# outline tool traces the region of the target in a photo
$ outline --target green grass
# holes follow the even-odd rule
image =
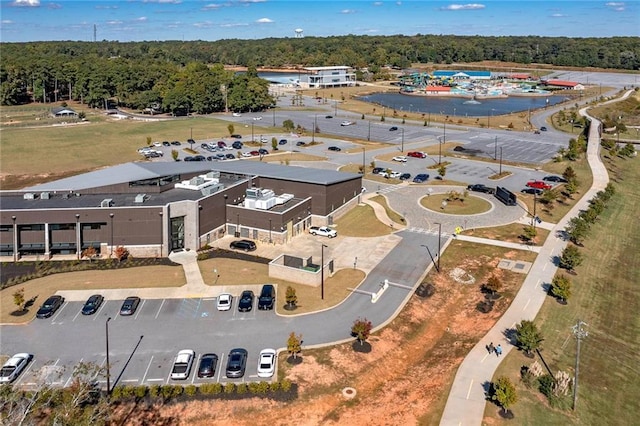
[[[616,170],[612,175],[617,193],[610,201],[600,221],[595,224],[581,251],[586,259],[577,269],[577,275],[568,275],[573,284],[572,295],[565,307],[551,298],[547,299],[535,321],[544,334],[543,355],[553,371],[564,370],[573,376],[576,346],[571,327],[580,319],[586,322],[589,334],[581,347],[578,405],[576,413],[549,408],[545,398],[536,391],[525,388],[519,381],[519,370],[522,365],[530,365],[531,361],[514,350],[496,372],[496,376],[507,375],[516,382],[520,401],[512,407],[517,424],[544,425],[624,425],[635,424],[640,414],[638,399],[640,392],[640,355],[640,286],[640,257],[636,255],[640,242],[640,225],[637,218],[637,207],[640,203],[640,191],[637,184],[640,180],[640,170],[637,159],[616,159],[612,165]],[[496,415],[497,408],[489,403],[485,412],[489,424],[507,424]]]
[[[377,203],[384,207],[386,213],[389,218],[396,223],[400,224],[404,224],[405,222],[404,218],[398,213],[389,206],[387,200],[383,195],[377,195],[369,199],[369,200]]]
[[[463,202],[459,200],[453,201],[448,201],[449,195],[445,193],[446,194],[436,194],[424,197],[420,199],[420,205],[430,210],[448,214],[459,215],[469,215],[482,213],[490,210],[492,204],[481,198],[470,195]],[[446,201],[447,203],[444,208],[441,204]]]
[[[387,225],[380,222],[376,217],[373,208],[368,205],[358,205],[351,210],[335,222],[338,231],[340,235],[354,237],[372,237],[386,235],[394,230]]]
[[[495,227],[468,229],[463,231],[462,234],[465,235],[502,241],[521,243],[523,242],[520,237],[523,233],[525,225],[516,223]],[[543,244],[547,237],[548,237],[549,231],[545,229],[536,227],[537,235],[534,241],[534,244]]]

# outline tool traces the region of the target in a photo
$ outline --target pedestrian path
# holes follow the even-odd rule
[[[587,159],[593,175],[593,182],[591,187],[585,194],[551,231],[532,266],[521,288],[508,309],[481,341],[473,347],[461,364],[454,379],[440,423],[444,426],[461,425],[482,425],[486,402],[486,392],[501,361],[501,356],[489,354],[485,347],[491,342],[501,345],[504,355],[508,354],[514,347],[505,335],[507,331],[511,330],[523,319],[534,320],[548,295],[543,286],[551,282],[557,269],[555,261],[567,244],[560,236],[571,218],[576,217],[582,209],[588,208],[589,200],[599,191],[605,188],[609,180],[607,171],[599,156],[600,140],[599,130],[601,123],[587,114],[587,108],[580,110],[580,114],[591,119],[587,150]]]
[[[500,247],[509,248],[534,252],[539,253],[541,248],[540,246],[536,246],[519,243],[510,242],[491,239],[485,238],[476,237],[464,235],[457,235],[456,239],[464,241],[473,242],[473,243],[491,245]]]

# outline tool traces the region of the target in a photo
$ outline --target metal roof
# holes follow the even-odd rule
[[[171,175],[189,173],[206,173],[210,171],[218,171],[285,180],[327,185],[343,182],[362,177],[358,174],[303,167],[282,165],[256,161],[242,160],[235,161],[209,162],[139,162],[127,163],[66,178],[25,188],[23,191],[79,191],[91,188],[113,185],[139,180],[151,179]]]

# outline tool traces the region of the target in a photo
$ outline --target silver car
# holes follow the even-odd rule
[[[0,383],[10,383],[14,381],[20,374],[31,360],[33,357],[33,355],[28,353],[18,353],[11,357],[2,367],[0,371]]]

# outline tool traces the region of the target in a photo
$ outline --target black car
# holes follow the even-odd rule
[[[218,356],[212,353],[202,354],[199,365],[198,369],[197,376],[201,378],[206,377],[214,377],[218,361]]]
[[[243,377],[245,372],[248,353],[245,349],[240,348],[236,348],[231,350],[229,354],[228,359],[226,370],[226,374],[227,378],[239,378]]]
[[[81,311],[83,315],[90,315],[95,313],[102,304],[104,299],[102,295],[97,294],[89,297],[89,299],[85,303]]]
[[[429,176],[428,174],[419,174],[414,177],[413,182],[418,183],[422,183],[428,180]]]
[[[36,317],[39,318],[46,318],[50,317],[61,307],[65,300],[62,296],[55,295],[48,298],[37,312]]]
[[[547,128],[543,126],[539,129],[542,131],[547,131]]]
[[[186,156],[183,161],[187,162],[194,161],[195,161],[194,158],[195,157],[190,156]]]
[[[325,118],[327,119],[331,119],[334,117],[331,115],[326,115]]]
[[[126,298],[121,307],[120,311],[120,315],[123,316],[130,316],[134,314],[140,302],[140,298],[138,297],[133,296],[131,297]]]
[[[262,287],[260,295],[258,299],[258,309],[263,310],[269,310],[273,309],[276,296],[275,288],[273,285],[267,284]]]
[[[553,175],[549,175],[551,176],[546,176],[542,178],[543,181],[561,183],[567,183],[567,180],[564,178],[559,176]]]
[[[372,173],[374,174],[378,174],[384,170],[384,168],[380,167],[376,167],[372,169]]]
[[[306,144],[306,143],[302,141],[298,141],[297,143],[296,141],[296,146],[305,146]]]
[[[232,147],[235,149],[242,149],[243,145],[244,144],[240,141],[235,141],[232,143]]]
[[[535,195],[542,195],[543,191],[542,189],[538,188],[529,188],[529,187],[521,190],[522,193],[530,194]]]
[[[181,144],[181,142],[179,141],[173,141],[172,140],[171,145],[178,146],[182,145]]]
[[[341,151],[341,148],[336,146],[331,146],[327,148],[329,149],[327,150],[334,151]]]
[[[242,139],[242,136],[239,134],[233,134],[232,133],[231,138],[238,139]]]
[[[278,143],[280,145],[284,145],[288,143],[289,142],[285,139],[281,139]]]
[[[253,292],[249,290],[244,290],[246,291],[243,291],[240,297],[238,304],[238,310],[241,312],[247,312],[252,310],[253,304],[254,294]]]
[[[490,194],[494,194],[495,190],[494,188],[488,187],[482,184],[471,184],[473,185],[468,185],[467,189],[471,191],[478,192],[480,192]]]
[[[401,180],[409,180],[411,178],[411,174],[409,173],[402,173],[399,178]]]
[[[206,157],[202,155],[198,155],[194,156],[192,161],[206,161]]]
[[[245,252],[252,251],[256,250],[256,245],[253,241],[247,240],[237,240],[230,243],[230,249],[244,250]]]
[[[228,153],[225,156],[226,159],[234,159],[236,158],[234,154]]]
[[[168,141],[164,141],[162,142],[163,146],[168,147],[172,146],[170,145],[172,144]]]
[[[187,140],[187,143],[191,144],[195,144],[196,142],[195,140],[190,138],[190,139]]]
[[[393,126],[389,128],[389,131],[397,131],[398,129],[398,127],[397,126]]]
[[[264,149],[265,148],[261,148],[258,150],[259,154],[264,155],[265,155],[269,154],[268,150]]]

